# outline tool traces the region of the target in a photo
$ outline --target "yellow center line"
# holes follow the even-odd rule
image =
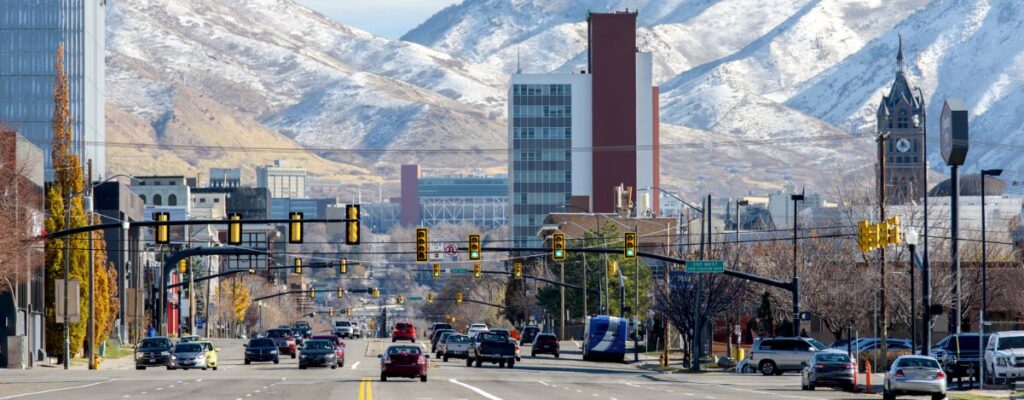
[[[358,393],[358,400],[365,400],[365,391],[366,379],[362,378],[359,386]]]
[[[358,391],[358,400],[373,400],[372,391],[372,378],[361,378],[360,385]]]

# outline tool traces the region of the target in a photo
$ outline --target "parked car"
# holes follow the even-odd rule
[[[188,343],[179,343],[175,345],[171,351],[169,364],[167,366],[168,371],[180,368],[186,370],[193,368],[200,368],[205,371],[208,367],[206,363],[207,359],[205,347],[198,343],[194,342]]]
[[[349,321],[340,320],[338,321],[334,321],[332,332],[336,335],[342,338],[354,337],[354,325]]]
[[[897,358],[893,363],[891,368],[886,372],[883,391],[883,399],[888,400],[895,399],[897,395],[930,395],[933,400],[940,400],[946,397],[946,375],[937,360],[931,357],[915,355],[905,355]]]
[[[479,333],[473,339],[469,357],[467,357],[467,367],[475,362],[476,367],[481,367],[483,362],[488,362],[492,364],[497,364],[501,368],[507,367],[513,368],[515,361],[515,346],[506,336],[489,333]]]
[[[334,345],[336,354],[338,367],[344,367],[345,361],[345,353],[346,347],[345,343],[341,339],[341,338],[333,334],[326,334],[324,335],[316,335],[310,338],[312,339],[323,340],[327,340]]]
[[[465,359],[468,357],[472,342],[472,341],[468,336],[462,335],[452,332],[451,334],[442,334],[442,340],[439,351],[444,362],[447,362],[449,358]]]
[[[984,355],[986,378],[992,382],[1006,382],[1024,379],[1024,331],[1008,331],[995,333],[989,336]]]
[[[825,346],[816,340],[802,337],[773,337],[769,338],[760,338],[755,341],[748,357],[748,365],[756,365],[758,370],[764,375],[780,375],[786,372],[803,370],[803,364],[809,360],[813,354],[826,348]]]
[[[521,343],[526,344],[532,344],[537,335],[540,333],[540,329],[536,326],[528,325],[523,328],[522,333]]]
[[[979,346],[979,333],[962,333],[948,336],[933,347],[931,353],[943,368],[948,379],[970,376],[969,372],[973,371],[975,376],[980,374],[981,358],[980,348],[987,346],[987,339]]]
[[[437,347],[441,337],[445,333],[454,333],[454,329],[436,329],[430,337],[431,347],[431,353],[435,353],[437,351]]]
[[[272,329],[267,332],[267,337],[273,339],[278,347],[280,354],[285,354],[290,355],[292,359],[296,358],[298,345],[291,329],[281,328],[276,329]]]
[[[171,340],[166,337],[152,337],[143,339],[135,350],[135,366],[137,370],[143,370],[147,367],[152,366],[165,366],[169,364],[170,358],[170,352],[173,346]]]
[[[212,342],[205,340],[202,340],[195,342],[203,346],[206,353],[206,365],[216,371],[218,367],[218,353],[220,349],[215,347]]]
[[[323,339],[309,339],[304,342],[300,349],[298,365],[299,369],[305,369],[311,366],[318,366],[329,367],[335,370],[338,366],[338,359],[336,354],[335,345],[332,341]]]
[[[486,324],[481,323],[477,323],[469,326],[467,330],[467,336],[473,337],[477,334],[483,332],[488,332],[489,330]]]
[[[391,345],[385,352],[379,356],[381,360],[380,369],[381,371],[380,380],[385,383],[389,377],[419,378],[422,383],[427,381],[429,363],[428,360],[429,356],[422,353],[421,347],[412,345]]]
[[[806,362],[801,374],[801,390],[813,390],[817,387],[834,387],[853,392],[854,387],[856,368],[855,362],[845,350],[828,349],[814,353],[810,360]]]
[[[535,335],[531,348],[531,356],[535,357],[539,354],[552,354],[555,358],[559,358],[560,349],[560,345],[555,334],[551,333],[542,333]]]
[[[414,344],[416,340],[416,333],[415,328],[413,324],[408,322],[400,322],[395,325],[392,334],[392,342],[396,342],[398,340],[409,340]]]
[[[268,338],[253,338],[245,346],[244,362],[247,366],[253,362],[272,362],[275,364],[279,364],[279,349],[274,339]]]

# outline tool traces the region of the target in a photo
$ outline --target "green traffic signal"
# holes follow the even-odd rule
[[[555,256],[556,258],[560,258],[563,257],[563,251],[559,249],[555,251]]]

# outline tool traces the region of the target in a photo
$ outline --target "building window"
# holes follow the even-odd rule
[[[174,180],[170,181],[169,180],[168,185],[176,185],[176,181],[172,181]]]
[[[204,198],[200,198],[199,201],[201,203],[205,203],[206,201],[206,199]]]
[[[168,206],[177,206],[177,200],[176,195],[172,194],[171,193],[168,197]]]
[[[214,198],[213,201],[215,203],[219,203],[219,198]]]
[[[160,206],[162,205],[162,199],[161,195],[157,194],[156,193],[153,197],[153,205]]]
[[[153,185],[155,186],[159,186],[160,185],[160,181],[156,180],[158,181],[153,181]]]

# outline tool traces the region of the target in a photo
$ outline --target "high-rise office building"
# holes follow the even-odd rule
[[[509,163],[509,196],[512,214],[512,237],[516,246],[539,246],[538,232],[549,213],[585,211],[603,213],[614,212],[614,189],[621,184],[636,189],[658,186],[658,88],[652,85],[652,55],[636,49],[636,12],[616,12],[611,13],[589,13],[588,18],[588,69],[579,73],[513,74],[509,95],[509,142],[512,148]],[[659,211],[657,195],[654,199],[653,212]]]
[[[257,187],[269,189],[273,198],[288,198],[299,199],[308,197],[307,184],[307,170],[304,168],[289,166],[287,162],[283,160],[275,160],[273,165],[263,166],[256,168],[257,180]]]
[[[73,147],[84,167],[87,160],[93,160],[93,178],[105,175],[104,87],[105,73],[105,0],[0,0],[0,100],[0,121],[16,130],[44,151],[44,172],[47,180],[52,180],[54,174],[50,154],[52,134],[51,124],[54,106],[53,94],[56,53],[59,45],[63,42],[65,50],[64,65],[68,75]]]

